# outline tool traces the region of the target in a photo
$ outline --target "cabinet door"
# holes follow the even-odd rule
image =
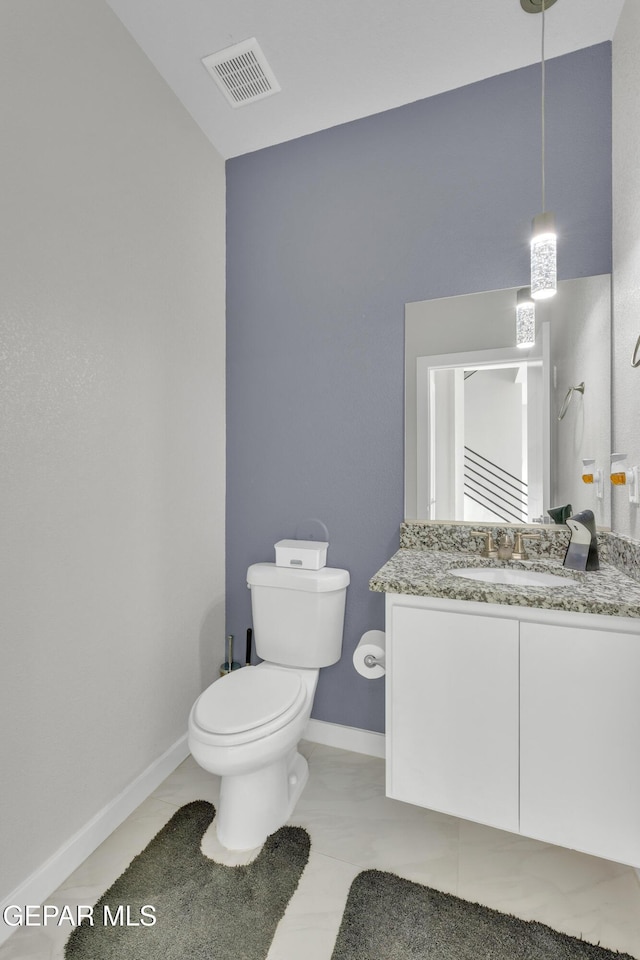
[[[521,833],[624,863],[640,865],[640,637],[627,634],[533,624],[521,624]]]
[[[518,621],[398,606],[392,606],[390,639],[387,645],[387,793],[394,798],[516,832],[518,825]]]

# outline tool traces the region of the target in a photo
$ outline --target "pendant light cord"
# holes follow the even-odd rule
[[[542,30],[541,53],[541,156],[541,174],[542,196],[542,212],[546,210],[545,166],[545,14],[546,0],[542,0]]]

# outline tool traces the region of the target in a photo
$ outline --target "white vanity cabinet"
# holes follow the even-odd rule
[[[640,621],[529,608],[386,594],[387,796],[631,865],[640,866]]]
[[[521,712],[520,743],[521,771],[520,830],[523,834],[622,862],[640,865],[640,636],[619,632],[522,622],[520,629],[520,686]]]
[[[468,615],[395,604],[391,608],[391,642],[387,641],[387,794],[395,798],[514,831],[518,829],[518,621]]]

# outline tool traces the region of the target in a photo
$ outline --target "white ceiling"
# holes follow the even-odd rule
[[[539,61],[542,15],[525,13],[517,0],[274,0],[106,0],[222,156],[232,157],[430,96]],[[230,106],[200,61],[203,57],[250,37],[256,37],[283,91],[237,109]],[[558,0],[546,13],[546,57],[553,57],[611,39],[625,0]]]

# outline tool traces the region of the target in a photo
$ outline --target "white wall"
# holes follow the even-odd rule
[[[546,406],[545,401],[545,378],[542,365],[529,365],[526,369],[526,406],[523,410],[523,420],[527,422],[523,427],[526,432],[526,465],[527,471],[529,520],[546,515],[545,492],[545,436],[544,423]]]
[[[554,369],[551,394],[551,439],[555,481],[555,497],[551,507],[571,504],[574,512],[589,509],[593,510],[598,528],[611,525],[611,508],[612,490],[608,477],[611,448],[611,409],[606,401],[611,391],[609,352],[611,321],[611,287],[609,275],[568,280],[559,285],[558,295],[554,300],[554,315],[550,324],[552,365]],[[583,458],[594,458],[607,481],[603,486],[603,499],[597,499],[595,485],[585,485],[581,479]],[[574,391],[563,419],[557,420],[569,388],[585,382],[584,395]]]
[[[189,707],[199,691],[214,677],[223,642],[224,454],[224,163],[102,0],[4,0],[0,8],[0,92],[3,160],[0,256],[5,267],[1,296],[2,488],[2,639],[0,771],[0,899],[14,888],[185,733]]]
[[[463,471],[464,443],[464,383],[462,370],[440,369],[432,372],[433,403],[432,408],[432,423],[428,426],[431,435],[430,450],[430,470],[432,482],[425,486],[424,492],[419,490],[419,504],[423,499],[432,498],[425,515],[434,519],[446,521],[457,517],[462,506],[460,485],[456,481]]]
[[[637,93],[640,82],[640,5],[637,0],[626,0],[617,28],[613,44],[613,344],[612,356],[613,445],[617,451],[629,453],[630,464],[640,464],[640,368],[633,369],[630,364],[634,347],[640,332],[640,163],[640,98]],[[618,532],[640,539],[639,507],[629,505],[627,489],[620,488],[612,491],[612,528]]]

